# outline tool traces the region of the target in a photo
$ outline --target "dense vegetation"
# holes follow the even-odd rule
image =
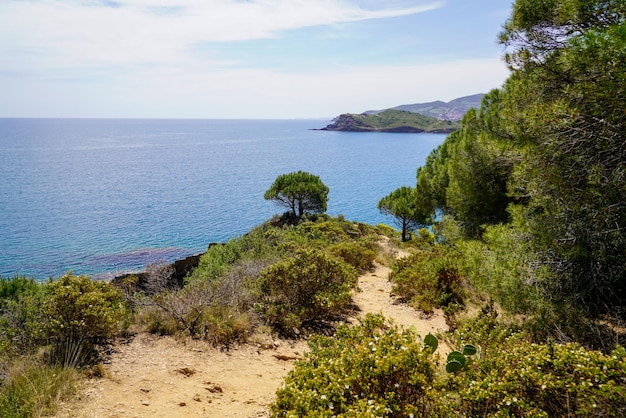
[[[626,112],[626,2],[610,0],[517,0],[501,35],[512,74],[503,86],[486,95],[480,108],[467,113],[459,130],[451,134],[417,172],[416,188],[401,188],[381,200],[380,208],[400,221],[405,248],[413,254],[392,264],[393,293],[426,315],[442,307],[451,331],[437,336],[419,336],[410,329],[401,329],[380,316],[367,316],[358,326],[343,324],[359,272],[367,271],[380,256],[380,235],[400,238],[390,227],[365,225],[323,215],[328,189],[311,174],[317,195],[311,207],[287,199],[290,214],[274,218],[245,235],[209,249],[182,284],[171,280],[172,270],[166,266],[150,266],[146,280],[127,277],[115,286],[68,274],[56,280],[40,283],[21,277],[0,280],[0,411],[6,417],[29,417],[53,412],[56,400],[71,395],[79,371],[96,376],[106,372],[100,362],[103,351],[116,335],[129,334],[131,328],[200,339],[222,346],[245,341],[260,331],[291,337],[309,337],[311,351],[288,376],[272,407],[273,416],[440,416],[626,416],[626,352],[623,347],[626,309],[626,202]],[[437,346],[444,342],[454,351],[441,358]],[[465,312],[470,305],[481,312],[472,318]],[[431,229],[412,230],[437,218]]]
[[[368,316],[357,327],[341,326],[334,338],[318,336],[310,340],[311,351],[288,376],[272,407],[273,417],[419,417],[506,417],[510,416],[539,417],[567,416],[620,417],[626,413],[626,352],[622,347],[609,354],[586,350],[577,344],[531,344],[522,332],[498,322],[493,311],[485,310],[481,315],[464,323],[448,341],[457,351],[451,352],[444,361],[432,351],[438,344],[431,334],[422,339],[411,330],[401,329],[379,316]],[[480,342],[478,351],[467,341]],[[450,364],[459,364],[458,368],[450,368]]]
[[[87,374],[101,375],[100,351],[119,330],[125,313],[120,292],[108,283],[94,282],[87,277],[68,274],[54,281],[40,283],[30,279],[18,277],[0,281],[0,409],[3,417],[31,417],[54,412],[58,400],[71,395],[78,380],[76,368],[81,366]]]
[[[501,35],[501,42],[509,48],[506,57],[513,73],[502,87],[486,95],[480,108],[466,113],[460,130],[451,134],[417,172],[416,201],[422,212],[440,215],[443,219],[436,227],[448,251],[456,251],[458,267],[474,286],[492,297],[508,312],[527,314],[538,338],[550,336],[561,341],[577,340],[596,347],[611,346],[619,334],[607,342],[607,335],[614,328],[597,326],[599,317],[619,324],[625,319],[626,309],[626,177],[626,113],[626,7],[624,2],[557,0],[546,1],[518,0]]]
[[[452,333],[443,336],[454,350],[442,363],[427,355],[429,347],[414,343],[419,339],[380,320],[367,319],[359,328],[342,328],[333,339],[319,337],[311,341],[311,353],[289,376],[273,407],[273,416],[623,416],[626,412],[626,353],[623,348],[626,307],[626,202],[626,125],[626,4],[622,1],[576,0],[517,0],[500,38],[509,51],[505,57],[513,73],[503,86],[485,96],[480,108],[466,113],[460,130],[453,132],[418,171],[414,190],[399,189],[380,201],[382,208],[404,225],[411,221],[418,225],[429,216],[440,221],[433,223],[434,243],[421,231],[413,256],[398,261],[393,269],[394,293],[427,314],[437,307],[444,308]],[[482,315],[468,320],[460,314],[468,304],[484,304]]]
[[[149,266],[145,283],[140,286],[136,277],[128,276],[114,285],[71,274],[44,283],[20,277],[0,280],[0,409],[2,417],[29,417],[53,413],[58,400],[70,396],[79,380],[78,372],[91,376],[105,375],[102,357],[115,337],[142,330],[163,334],[203,339],[212,344],[222,346],[246,341],[255,333],[273,333],[292,337],[305,336],[317,331],[330,332],[351,308],[351,293],[355,287],[358,273],[369,270],[378,254],[378,241],[382,230],[391,233],[391,228],[380,228],[319,215],[310,219],[305,216],[296,223],[288,216],[288,223],[278,217],[225,244],[212,246],[202,257],[199,265],[181,286],[171,279],[172,269],[167,266]]]
[[[433,117],[407,111],[390,109],[376,114],[347,114],[341,115],[331,124],[324,128],[324,130],[346,131],[359,132],[384,132],[417,133],[425,132],[432,133],[449,133],[459,128],[459,121],[440,120]]]

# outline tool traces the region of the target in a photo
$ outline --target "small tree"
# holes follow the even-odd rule
[[[432,219],[430,211],[424,205],[420,205],[417,194],[416,189],[407,186],[403,186],[381,199],[378,204],[378,208],[383,214],[394,216],[398,225],[402,231],[402,241],[408,241],[407,231],[419,228],[432,223]]]
[[[329,189],[320,179],[318,176],[302,171],[298,171],[278,176],[270,188],[265,193],[264,198],[267,200],[272,200],[281,206],[286,207],[290,210],[292,215],[297,218],[301,218],[305,212],[316,213],[324,213],[327,208],[327,204]]]

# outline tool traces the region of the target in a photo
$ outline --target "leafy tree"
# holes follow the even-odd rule
[[[378,204],[378,209],[384,214],[394,216],[398,225],[402,231],[402,241],[408,241],[408,232],[432,223],[432,216],[430,206],[423,201],[417,194],[415,189],[407,186],[402,186],[380,200]]]
[[[324,213],[327,208],[327,204],[329,189],[320,179],[319,177],[304,171],[299,171],[278,176],[272,185],[265,193],[264,198],[275,202],[281,206],[288,208],[293,216],[297,218],[301,218],[305,212],[316,213]]]

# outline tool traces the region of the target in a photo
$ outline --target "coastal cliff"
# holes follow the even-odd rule
[[[362,114],[343,114],[334,119],[332,123],[321,129],[328,131],[363,132],[415,133],[449,133],[456,130],[461,126],[458,121],[441,120],[412,112],[396,110],[387,110],[381,113],[368,115]]]

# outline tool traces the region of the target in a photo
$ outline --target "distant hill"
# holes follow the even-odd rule
[[[400,110],[417,113],[435,118],[441,120],[447,120],[456,121],[461,120],[464,114],[471,108],[479,108],[484,94],[474,94],[476,95],[467,96],[455,99],[449,102],[437,101],[425,103],[407,104],[394,107],[390,109],[396,110]],[[362,114],[369,115],[378,114],[388,109],[382,110],[368,110]]]
[[[333,123],[320,130],[335,131],[364,132],[383,132],[406,133],[449,133],[460,128],[460,121],[439,120],[435,118],[417,113],[401,110],[390,109],[374,114],[343,114],[333,120]]]

